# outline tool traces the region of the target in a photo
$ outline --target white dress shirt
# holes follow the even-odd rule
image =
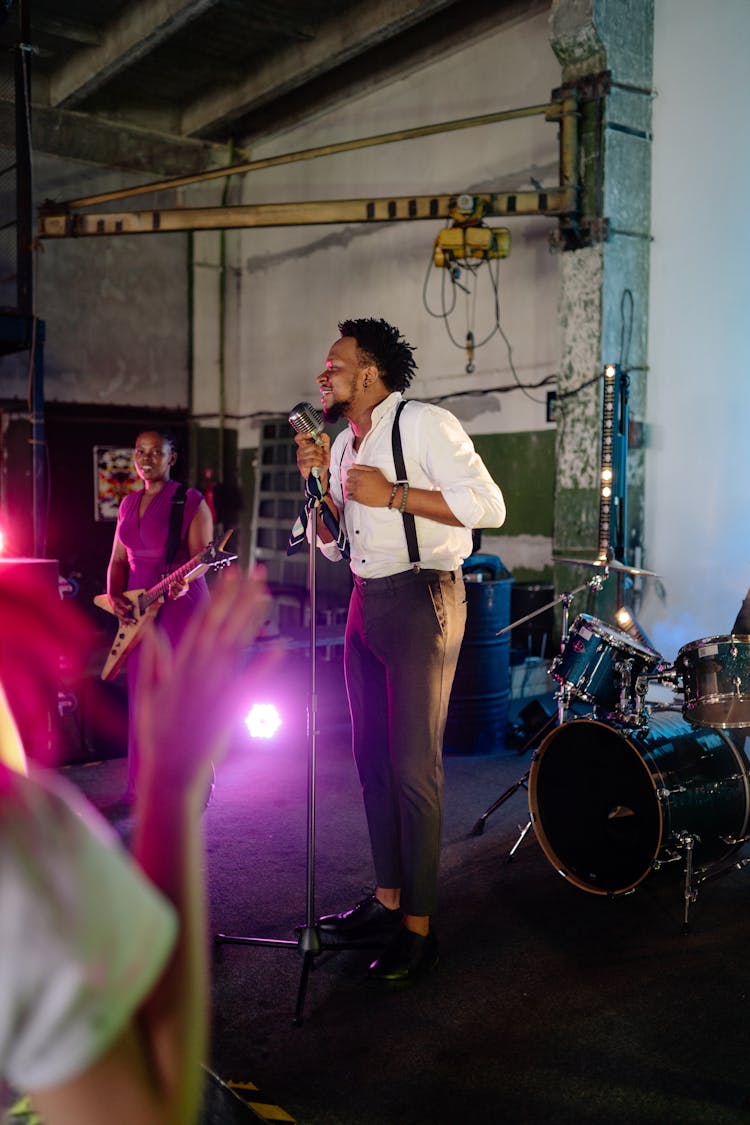
[[[462,527],[455,527],[416,515],[415,520],[421,567],[449,571],[459,567],[472,550],[472,529],[502,526],[506,512],[503,496],[458,420],[447,409],[409,399],[399,419],[406,474],[410,487],[439,491]],[[410,565],[402,517],[397,507],[371,507],[345,498],[346,471],[355,463],[379,468],[391,483],[397,478],[392,449],[392,430],[395,411],[402,400],[401,392],[393,392],[373,409],[371,427],[356,453],[353,448],[354,432],[349,428],[338,435],[332,445],[329,479],[330,494],[343,519],[350,546],[352,571],[361,578],[380,578],[410,569]],[[335,561],[342,556],[334,544],[318,542],[325,556]]]

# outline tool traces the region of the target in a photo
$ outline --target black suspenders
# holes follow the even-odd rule
[[[398,482],[404,484],[407,480],[406,471],[401,440],[399,421],[400,415],[406,404],[405,400],[401,401],[398,406],[395,415],[392,432],[392,445],[395,468]],[[415,518],[412,514],[402,511],[402,515],[410,562],[418,565],[420,558],[416,530]]]

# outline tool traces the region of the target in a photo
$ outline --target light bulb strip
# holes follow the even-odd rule
[[[606,559],[611,542],[612,501],[614,481],[613,458],[616,377],[616,368],[612,365],[607,365],[604,370],[603,400],[602,405],[602,430],[600,466],[598,555],[599,559]]]

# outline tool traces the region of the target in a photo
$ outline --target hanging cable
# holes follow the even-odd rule
[[[519,389],[517,382],[500,386],[485,388],[476,388],[452,392],[430,398],[428,401],[434,404],[438,404],[444,401],[467,397],[480,397],[492,394],[503,394],[513,392]],[[529,385],[533,390],[556,383],[558,376],[552,373],[545,376],[537,382]]]
[[[446,313],[445,306],[445,293],[446,275],[447,271],[443,271],[441,279],[441,296],[443,307],[442,312],[433,312],[429,305],[427,297],[428,280],[434,267],[432,254],[428,262],[423,287],[423,305],[427,313],[431,316],[437,319],[444,319],[454,311],[456,302],[456,293],[454,287],[453,294],[453,303],[450,309]]]
[[[625,373],[628,369],[629,354],[632,337],[634,314],[634,301],[632,291],[627,287],[622,294],[620,307],[621,321],[620,350],[620,367]],[[626,304],[629,305],[626,321]]]

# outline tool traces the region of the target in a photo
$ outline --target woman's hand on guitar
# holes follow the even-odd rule
[[[121,621],[126,622],[132,622],[134,619],[133,613],[134,609],[133,603],[123,594],[108,594],[110,603],[114,612]]]
[[[171,600],[176,600],[185,595],[188,591],[189,585],[187,581],[176,581],[171,583],[168,590],[168,595]]]

